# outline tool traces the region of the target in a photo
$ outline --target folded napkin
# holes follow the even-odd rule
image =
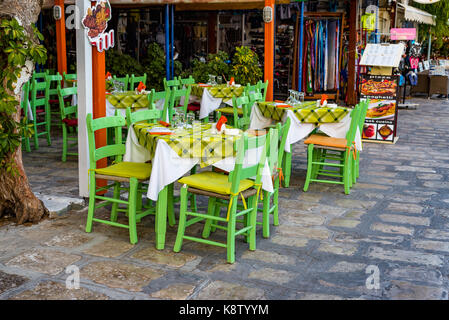
[[[281,105],[276,105],[277,108],[292,108],[293,106],[286,104],[279,104]]]
[[[163,121],[159,121],[159,124],[163,125],[164,127],[168,127],[171,125],[168,123]]]
[[[220,132],[222,130],[222,126],[226,123],[227,123],[227,118],[225,116],[221,116],[216,125],[216,129]]]

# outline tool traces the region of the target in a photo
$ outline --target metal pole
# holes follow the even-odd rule
[[[166,64],[166,79],[169,80],[170,80],[170,66],[169,43],[170,39],[169,34],[169,6],[167,3],[165,6],[165,44]]]
[[[171,78],[169,79],[173,79],[174,77],[174,5],[171,5],[171,26],[170,24],[171,30],[171,40],[170,44],[171,60]]]
[[[429,28],[429,34],[428,49],[427,56],[427,60],[430,60],[431,52],[431,36],[430,25]]]
[[[302,62],[303,42],[303,34],[304,14],[304,2],[305,1],[301,2],[300,21],[300,29],[299,48],[299,56],[298,67],[299,65],[298,72],[298,91],[302,90]]]

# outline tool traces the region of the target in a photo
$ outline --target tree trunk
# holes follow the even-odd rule
[[[23,165],[21,147],[19,147],[15,153],[11,155],[18,173],[13,175],[4,171],[0,171],[0,216],[7,214],[15,215],[17,224],[22,224],[26,222],[37,222],[47,215],[48,211],[41,200],[36,197],[31,190]],[[41,9],[43,0],[0,0],[0,19],[3,17],[15,17],[26,30],[31,35],[30,24],[36,22]],[[31,76],[34,69],[34,64],[30,62],[27,66],[23,66],[21,77],[16,85],[16,89],[13,92],[8,90],[8,94],[14,96],[19,102],[23,85]],[[13,116],[16,121],[20,121],[20,104],[18,103],[16,107],[17,111]]]

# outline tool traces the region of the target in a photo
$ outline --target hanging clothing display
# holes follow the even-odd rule
[[[302,86],[301,91],[309,94],[338,90],[340,86],[340,49],[341,27],[341,20],[337,18],[332,17],[330,18],[306,19],[304,27],[304,40],[302,60],[303,69],[302,70]]]

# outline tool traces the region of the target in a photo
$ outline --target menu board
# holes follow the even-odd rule
[[[367,44],[360,62],[360,65],[373,66],[398,67],[404,50],[404,46],[401,42],[397,44]]]
[[[361,81],[361,99],[369,99],[370,103],[368,108],[362,133],[362,138],[366,141],[380,141],[393,143],[396,136],[397,129],[398,101],[398,76],[386,75],[371,75],[363,74]]]

